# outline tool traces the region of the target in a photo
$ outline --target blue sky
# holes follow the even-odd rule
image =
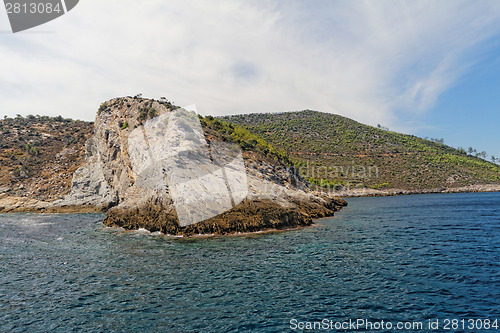
[[[490,155],[500,157],[500,66],[499,60],[491,59],[491,62],[481,63],[477,65],[475,69],[463,77],[452,87],[440,96],[434,106],[427,111],[422,121],[428,124],[433,124],[434,128],[423,129],[415,132],[420,136],[444,138],[446,144],[456,147],[461,146],[466,149],[471,146],[480,151],[485,151]],[[496,48],[499,55],[500,48]]]
[[[196,104],[202,114],[222,115],[235,113],[270,112],[310,109],[340,114],[370,125],[380,124],[394,130],[424,137],[444,138],[451,146],[474,147],[500,157],[500,104],[498,94],[500,82],[500,1],[490,1],[346,1],[322,0],[300,1],[177,1],[85,0],[63,17],[24,33],[11,34],[6,12],[0,9],[0,115],[30,114],[53,115],[92,120],[100,102],[118,96],[133,95],[140,92],[147,97],[165,96],[180,105]]]

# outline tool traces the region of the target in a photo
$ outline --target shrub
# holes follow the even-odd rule
[[[158,114],[157,110],[153,108],[152,107],[149,111],[149,117],[152,118],[156,117]]]
[[[147,108],[141,108],[139,111],[138,120],[141,122],[145,121],[147,119],[149,111]]]
[[[99,115],[104,111],[106,110],[106,104],[104,103],[102,103],[99,108],[98,111],[98,115]]]

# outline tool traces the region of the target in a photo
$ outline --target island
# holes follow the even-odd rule
[[[74,213],[79,212],[106,212],[104,224],[132,230],[141,229],[173,235],[225,234],[287,229],[312,225],[313,219],[330,216],[347,204],[345,200],[325,192],[314,191],[284,153],[242,127],[211,117],[202,117],[182,109],[165,100],[155,100],[137,96],[111,99],[100,106],[94,124],[66,119],[30,116],[3,120],[2,129],[8,137],[4,138],[2,160],[2,186],[0,190],[0,212]],[[239,147],[237,154],[242,161],[245,190],[231,190],[231,206],[224,205],[223,188],[212,192],[214,198],[196,198],[196,187],[189,187],[180,194],[191,198],[191,206],[184,202],[189,200],[176,194],[189,180],[208,179],[208,190],[219,179],[229,179],[228,188],[235,182],[241,187],[239,177],[218,177],[220,169],[227,174],[234,170],[231,146]],[[192,169],[183,172],[187,160],[204,172],[198,176]],[[219,168],[213,162],[221,156],[221,166],[226,162],[229,167]],[[174,182],[175,177],[189,177],[183,181]],[[179,118],[178,110],[183,110],[186,118]],[[199,130],[188,123],[199,124]],[[207,211],[201,215],[197,210]],[[191,221],[185,224],[184,217]]]

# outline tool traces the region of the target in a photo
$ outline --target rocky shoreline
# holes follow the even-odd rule
[[[333,194],[337,195],[340,197],[365,197],[388,196],[406,195],[425,194],[452,193],[472,193],[495,192],[500,192],[500,184],[485,184],[483,185],[473,185],[461,187],[447,187],[427,189],[415,189],[411,190],[403,189],[392,189],[378,190],[367,188],[354,189],[334,192]]]
[[[160,206],[156,207],[152,205],[147,207],[114,210],[108,211],[102,207],[90,206],[59,206],[52,203],[20,197],[11,197],[0,194],[0,213],[26,213],[59,214],[94,213],[107,213],[103,223],[108,226],[115,227],[120,227],[126,230],[132,230],[145,229],[151,232],[160,232],[164,234],[189,236],[198,235],[221,235],[251,233],[276,230],[289,230],[312,225],[314,219],[333,216],[335,212],[348,204],[343,199],[324,197],[325,202],[320,203],[312,201],[308,203],[304,202],[294,208],[285,208],[269,200],[255,201],[246,200],[234,208],[215,217],[184,228],[180,227],[175,212],[165,210]]]
[[[109,209],[104,206],[81,205],[77,206],[61,206],[53,203],[25,197],[10,196],[6,193],[0,193],[0,213],[58,213],[62,214],[89,213],[104,213]],[[359,189],[355,189],[347,191],[340,191],[334,192],[334,197],[339,201],[337,209],[346,205],[339,198],[375,197],[403,195],[426,194],[453,193],[477,193],[500,192],[500,185],[492,184],[486,185],[474,185],[461,187],[451,188],[421,189],[415,190],[398,189],[376,190],[367,188]],[[312,218],[318,218],[325,217],[320,214]]]
[[[108,207],[103,206],[81,205],[75,206],[59,205],[52,202],[47,202],[35,199],[24,197],[10,196],[6,193],[0,193],[0,213],[54,213],[58,214],[87,213],[107,213]],[[500,185],[494,184],[488,185],[473,185],[464,187],[450,188],[422,189],[413,190],[399,189],[376,190],[368,188],[334,192],[334,196],[329,198],[336,201],[335,208],[332,213],[340,209],[347,204],[342,198],[363,197],[393,196],[406,195],[453,193],[477,193],[500,192]],[[311,215],[311,219],[321,218],[331,216],[326,214],[316,213]],[[113,219],[119,220],[117,213],[117,217],[110,217],[107,223],[112,226],[113,222],[108,222]],[[124,229],[133,229],[133,227],[128,226],[122,222],[117,223],[123,223]],[[300,222],[296,225],[310,225],[310,223],[304,223]]]

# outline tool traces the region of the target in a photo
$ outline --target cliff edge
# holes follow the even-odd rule
[[[102,104],[96,118],[93,135],[85,144],[85,162],[74,174],[70,193],[63,199],[47,204],[44,211],[106,211],[105,225],[132,229],[144,229],[175,235],[218,234],[292,228],[311,225],[312,219],[329,216],[346,204],[344,200],[309,190],[307,182],[287,163],[286,159],[271,147],[263,146],[253,139],[247,142],[233,125],[227,126],[211,117],[207,119],[163,101],[127,97],[110,100]]]

